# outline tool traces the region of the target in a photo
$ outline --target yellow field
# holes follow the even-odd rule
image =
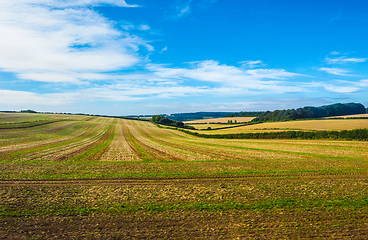
[[[349,130],[361,128],[368,128],[368,119],[330,119],[328,120],[311,120],[299,121],[277,122],[263,123],[254,125],[244,126],[233,128],[216,130],[210,131],[206,131],[206,134],[223,134],[240,133],[263,132],[283,131],[290,130],[319,130],[334,131]]]
[[[225,118],[221,118],[203,119],[191,121],[186,121],[183,123],[190,124],[207,123],[207,124],[216,123],[226,123],[229,121],[227,120],[232,120],[234,122],[236,119],[237,123],[243,123],[248,122],[254,119],[254,117],[227,117]]]
[[[189,125],[192,126],[197,129],[199,130],[203,130],[208,128],[209,126],[211,129],[215,129],[229,127],[236,127],[240,125],[236,124],[214,124],[208,123],[210,124],[193,124]]]
[[[340,116],[326,117],[329,118],[357,118],[364,117],[368,117],[368,113],[364,114],[348,115]]]

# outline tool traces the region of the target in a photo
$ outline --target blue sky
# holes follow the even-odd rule
[[[159,0],[1,0],[0,8],[0,110],[33,109],[39,111],[64,112],[118,115],[171,113],[205,111],[249,111],[282,109],[324,105],[339,102],[359,102],[368,107],[367,91],[368,87],[368,2],[364,0],[299,0]]]

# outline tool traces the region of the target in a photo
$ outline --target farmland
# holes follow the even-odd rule
[[[368,113],[364,114],[358,114],[350,115],[338,116],[338,118],[368,118]],[[327,117],[330,118],[337,118],[335,117]]]
[[[0,236],[19,239],[30,238],[113,238],[192,239],[211,238],[215,239],[294,238],[340,238],[361,239],[368,234],[368,141],[275,139],[204,139],[171,129],[159,128],[149,122],[116,118],[70,115],[0,113]],[[271,126],[261,124],[213,131],[239,131],[251,126],[250,132],[268,129],[326,129],[341,130],[368,127],[366,119],[333,119],[327,120],[300,121],[275,123]]]
[[[229,120],[233,122],[234,124],[235,120],[237,123],[245,123],[250,121],[255,118],[253,117],[226,117],[222,118],[218,118],[204,119],[190,121],[186,121],[185,123],[190,125],[191,124],[208,124],[215,123],[226,124]]]
[[[235,128],[214,130],[215,131],[206,131],[206,134],[221,134],[244,133],[269,132],[291,130],[297,130],[310,131],[314,130],[319,131],[333,131],[350,130],[362,128],[368,128],[368,119],[326,119],[324,120],[304,120],[281,122],[270,122],[258,124],[244,126],[240,126]],[[204,128],[198,128],[197,125],[192,125],[199,130]],[[214,125],[213,128],[217,128]],[[227,126],[225,125],[219,125],[222,126]]]

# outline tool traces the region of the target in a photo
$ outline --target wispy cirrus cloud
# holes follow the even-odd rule
[[[217,2],[217,0],[201,0],[197,1],[187,0],[177,0],[173,2],[172,6],[172,10],[169,15],[168,19],[177,19],[188,16],[192,13],[193,10],[204,10],[209,8],[209,7]]]
[[[345,69],[337,68],[333,68],[321,67],[323,68],[319,68],[318,70],[329,73],[330,74],[332,74],[342,76],[353,76],[348,73],[351,72]]]
[[[103,5],[107,4],[122,7],[139,7],[139,5],[133,4],[127,4],[125,0],[17,0],[17,3],[21,3],[42,4],[46,6],[56,7],[71,7],[80,6],[99,5]]]
[[[368,87],[368,79],[364,79],[360,80],[357,84],[362,87]]]
[[[116,28],[115,24],[98,13],[92,10],[88,6],[103,4],[110,4],[121,7],[137,7],[137,5],[129,5],[125,1],[99,0],[60,1],[32,0],[21,0],[17,1],[5,0],[0,3],[0,31],[3,35],[0,39],[0,71],[15,73],[20,79],[48,82],[61,82],[78,83],[84,79],[78,79],[77,75],[113,71],[131,67],[139,62],[140,58],[137,52],[142,46],[150,52],[153,48],[145,41],[138,37],[122,31]]]
[[[181,18],[190,14],[192,7],[192,0],[178,0],[173,3],[172,8],[173,9],[169,17],[171,19],[177,19]]]
[[[336,58],[326,58],[327,63],[330,64],[337,64],[354,63],[359,63],[366,62],[367,60],[367,58],[353,58],[343,57],[340,57]]]
[[[325,61],[329,64],[338,64],[357,63],[362,63],[367,61],[368,59],[368,58],[361,58],[351,57],[347,57],[346,54],[342,54],[341,52],[337,51],[332,51],[325,59]]]
[[[307,87],[318,88],[322,87],[325,89],[331,92],[340,93],[353,93],[359,91],[361,91],[368,87],[368,80],[366,79],[361,79],[363,80],[355,81],[337,80],[333,80],[327,83],[325,82],[315,82],[307,84],[309,86]]]
[[[247,68],[257,68],[265,66],[266,65],[262,62],[264,61],[258,60],[253,61],[249,60],[251,61],[242,61],[238,63],[240,63],[242,67]]]
[[[327,90],[332,92],[341,93],[351,93],[355,92],[359,90],[359,88],[354,86],[338,86],[330,84],[323,84],[323,87]]]

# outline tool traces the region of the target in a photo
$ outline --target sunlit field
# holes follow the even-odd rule
[[[368,233],[368,141],[267,139],[255,140],[207,139],[189,135],[176,130],[160,128],[150,122],[103,117],[68,115],[0,113],[0,236],[7,238],[72,238],[79,235],[88,238],[168,238],[173,239],[192,238],[238,238],[243,239],[272,238],[364,238]],[[363,119],[299,121],[263,124],[220,130],[213,132],[246,131],[261,131],[267,129],[340,130],[368,127],[368,120]]]
[[[191,124],[188,126],[193,126],[195,129],[200,130],[209,130],[209,128],[212,129],[217,129],[226,128],[237,127],[241,126],[238,124]]]
[[[368,113],[364,114],[357,114],[351,115],[337,116],[339,118],[368,118]],[[329,118],[337,118],[335,117],[326,117]]]
[[[314,130],[319,131],[323,130],[328,131],[334,131],[349,130],[363,128],[368,128],[368,119],[327,119],[325,120],[304,120],[281,122],[270,122],[244,126],[240,126],[235,128],[223,129],[212,131],[206,131],[206,134],[220,134],[243,133],[268,132],[278,131],[293,130],[297,130],[312,131]],[[198,128],[198,125],[191,125],[198,129],[206,129],[204,128]]]
[[[229,120],[235,123],[235,121],[238,123],[245,123],[250,121],[254,119],[254,117],[223,117],[225,118],[220,118],[204,119],[189,121],[183,122],[190,125],[191,124],[196,124],[203,123],[207,124],[216,123],[224,123],[224,124],[228,123]]]

